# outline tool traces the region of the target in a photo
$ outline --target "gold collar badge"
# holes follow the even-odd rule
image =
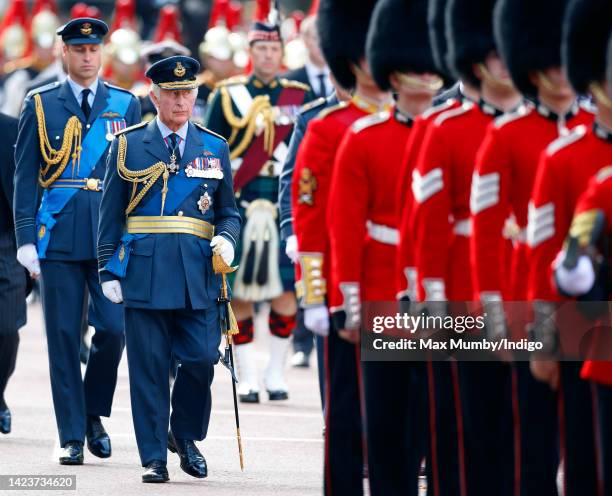
[[[176,65],[176,66],[173,71],[173,74],[177,77],[182,77],[185,75],[186,71],[185,67],[183,66],[182,66],[181,62],[177,62]]]
[[[80,30],[81,34],[86,35],[90,35],[92,32],[92,28],[90,23],[84,23],[81,28]]]

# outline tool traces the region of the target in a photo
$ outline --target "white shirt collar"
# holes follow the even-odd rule
[[[68,75],[67,80],[70,86],[77,101],[81,101],[79,99],[83,90],[86,88],[80,85],[74,81]],[[99,80],[97,77],[96,79],[88,88],[91,92],[91,94],[95,97],[96,92],[98,88],[98,84]]]
[[[165,138],[171,134],[175,132],[173,131],[160,120],[159,116],[156,116],[156,121],[163,138]],[[180,138],[185,143],[188,130],[189,121],[187,121],[178,131],[177,129],[176,133]]]
[[[310,81],[316,80],[318,83],[318,75],[323,74],[328,78],[330,71],[328,66],[324,66],[323,68],[316,67],[312,62],[308,61],[305,64],[305,68]]]

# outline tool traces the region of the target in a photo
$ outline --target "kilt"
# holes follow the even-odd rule
[[[246,208],[250,202],[259,199],[266,199],[278,206],[278,197],[279,177],[272,177],[258,176],[247,184],[237,195],[236,199],[238,208],[244,225],[246,221]],[[295,272],[294,265],[285,253],[286,244],[284,240],[280,240],[278,248],[279,271],[284,291],[294,291],[295,279]],[[237,264],[241,260],[243,240],[241,237],[236,246],[234,264]],[[229,281],[232,285],[236,276],[236,272],[230,274]],[[280,234],[280,220],[278,216],[276,222],[276,227]]]

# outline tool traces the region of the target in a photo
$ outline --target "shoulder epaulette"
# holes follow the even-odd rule
[[[587,127],[583,124],[572,129],[568,135],[564,136],[558,138],[548,145],[546,151],[547,155],[553,155],[569,145],[578,141],[586,135],[587,131]]]
[[[611,177],[612,177],[612,166],[606,166],[599,170],[596,175],[596,180],[599,184],[603,182]]]
[[[326,102],[326,98],[322,97],[320,97],[316,99],[311,101],[304,104],[300,107],[299,113],[302,114],[317,107],[325,104]]]
[[[344,101],[323,109],[317,114],[317,118],[320,119],[324,118],[333,113],[337,111],[345,108],[349,106],[349,102],[348,101]]]
[[[116,137],[117,136],[126,133],[144,126],[148,124],[150,122],[146,121],[143,121],[139,123],[125,128],[121,130],[114,133]]]
[[[391,114],[387,111],[381,111],[360,118],[352,124],[351,128],[354,133],[358,133],[369,127],[382,123],[386,122],[389,118]]]
[[[117,90],[128,93],[133,95],[131,91],[118,86],[112,84],[106,81],[103,81],[104,85],[111,89]]]
[[[300,89],[306,92],[310,91],[310,87],[306,84],[297,81],[291,80],[289,80],[285,78],[280,78],[279,82],[280,82],[281,86],[285,88],[291,88]]]
[[[207,128],[201,124],[196,122],[193,122],[194,125],[201,130],[218,138],[224,141],[225,142],[227,141],[222,135],[218,134]]]
[[[471,110],[475,105],[471,102],[464,102],[461,106],[444,112],[437,116],[434,123],[437,127],[447,120],[464,114]]]
[[[56,82],[49,83],[40,87],[30,90],[26,96],[26,98],[28,98],[36,94],[39,94],[56,88],[60,86],[60,83],[56,81]]]
[[[583,110],[592,114],[596,113],[597,109],[595,105],[592,101],[588,100],[581,100],[579,103],[579,107]]]
[[[532,112],[532,108],[528,106],[523,104],[518,107],[515,111],[506,113],[494,119],[494,127],[498,129],[510,123],[527,116]]]
[[[454,104],[457,101],[453,98],[449,98],[443,102],[433,106],[429,108],[421,114],[422,118],[426,119],[430,118],[434,114],[443,111]]]
[[[216,83],[215,88],[222,87],[220,86],[225,86],[237,84],[245,84],[249,81],[247,76],[234,76],[227,79],[223,80],[222,80]]]

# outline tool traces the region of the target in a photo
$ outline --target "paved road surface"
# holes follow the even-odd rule
[[[202,494],[218,496],[257,495],[307,496],[321,494],[322,480],[322,419],[316,380],[316,364],[314,358],[310,369],[288,369],[288,381],[291,389],[289,401],[269,403],[266,398],[260,405],[245,405],[241,407],[241,423],[246,462],[245,472],[240,472],[236,446],[231,389],[228,371],[217,365],[213,391],[213,409],[208,438],[198,445],[208,461],[209,477],[204,480],[194,479],[181,471],[176,454],[168,453],[168,466],[171,482],[164,485],[144,485],[140,480],[142,471],[138,456],[131,418],[127,369],[125,354],[121,364],[112,417],[104,422],[113,442],[113,457],[105,460],[98,459],[85,450],[85,465],[78,467],[60,466],[57,461],[58,443],[49,382],[47,354],[40,305],[29,305],[29,324],[21,330],[21,342],[16,371],[7,389],[6,398],[13,415],[13,432],[7,436],[0,435],[0,474],[77,474],[77,494],[122,496],[136,494]],[[266,335],[258,337],[259,362],[261,371],[265,367]],[[30,491],[11,491],[4,494],[35,494]],[[75,494],[74,491],[52,491],[47,494]]]

